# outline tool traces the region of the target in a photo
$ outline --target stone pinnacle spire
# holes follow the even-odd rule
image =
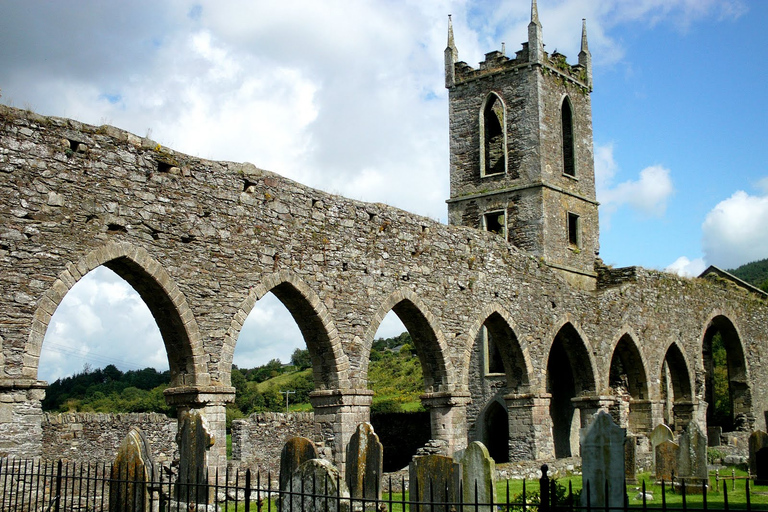
[[[586,20],[582,19],[582,30],[581,49],[578,58],[579,65],[583,66],[585,70],[585,74],[586,84],[591,91],[592,89],[592,79],[591,58],[591,54],[588,47]]]
[[[444,53],[445,77],[445,84],[446,88],[450,88],[454,86],[455,82],[455,70],[454,65],[458,60],[458,51],[455,44],[451,15],[449,13],[448,18],[448,39],[447,46]]]
[[[529,61],[541,63],[544,55],[543,46],[542,26],[539,20],[537,4],[536,0],[532,0],[531,7],[531,20],[528,26],[528,39]]]

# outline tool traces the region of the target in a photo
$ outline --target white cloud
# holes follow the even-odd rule
[[[669,170],[662,166],[658,165],[647,167],[640,171],[638,180],[628,180],[613,186],[613,180],[619,170],[613,155],[613,144],[595,145],[595,176],[597,197],[601,204],[601,212],[608,222],[611,214],[621,207],[626,206],[645,216],[652,217],[661,217],[665,213],[668,199],[675,193]]]
[[[708,214],[702,226],[703,234],[703,248],[707,261],[722,268],[731,269],[746,263],[768,257],[768,194],[760,196],[750,195],[743,191],[737,191],[731,197],[720,202]]]
[[[698,258],[691,260],[685,256],[681,256],[672,264],[665,268],[665,271],[677,274],[684,277],[696,277],[702,273],[708,266],[704,259]]]

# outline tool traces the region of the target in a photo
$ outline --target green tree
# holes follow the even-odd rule
[[[291,364],[301,370],[311,367],[312,363],[310,355],[308,349],[302,349],[296,348],[291,357]]]

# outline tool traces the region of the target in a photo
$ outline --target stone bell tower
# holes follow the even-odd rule
[[[487,53],[477,69],[459,61],[450,18],[445,61],[446,86],[449,90],[450,146],[450,198],[448,202],[449,222],[495,232],[513,244],[536,255],[546,264],[563,275],[570,284],[585,289],[594,289],[596,285],[595,261],[599,250],[598,206],[595,189],[590,93],[592,89],[591,56],[587,46],[586,23],[582,23],[581,51],[576,65],[569,64],[563,54],[545,52],[536,1],[533,0],[527,41],[512,59],[499,50]]]

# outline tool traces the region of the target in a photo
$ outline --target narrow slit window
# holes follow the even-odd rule
[[[486,374],[500,374],[504,373],[504,369],[502,357],[498,347],[494,341],[490,333],[486,327],[483,328],[486,344],[486,359],[487,363]]]
[[[496,94],[491,94],[488,98],[483,113],[483,122],[482,133],[483,137],[482,152],[482,171],[483,175],[492,175],[503,174],[506,170],[506,155],[504,135],[504,129],[505,119],[504,106],[500,98]]]
[[[504,210],[500,211],[495,211],[484,214],[483,219],[483,229],[490,232],[496,233],[502,236],[506,236],[506,216]]]
[[[568,213],[567,224],[569,245],[576,248],[580,248],[581,244],[580,219],[578,215],[572,213]]]
[[[562,142],[563,166],[563,173],[568,176],[575,177],[575,152],[574,148],[573,119],[571,105],[569,100],[566,96],[562,103],[561,114]]]

